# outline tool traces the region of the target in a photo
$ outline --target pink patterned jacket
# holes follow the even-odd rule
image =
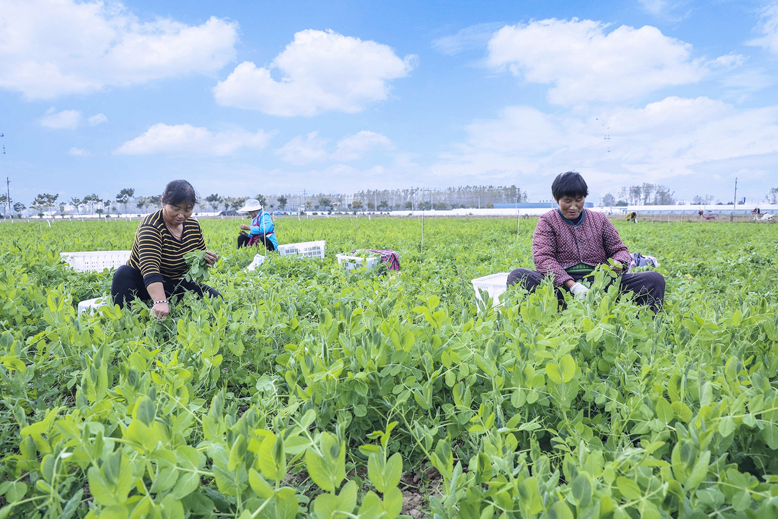
[[[584,209],[582,221],[576,226],[569,224],[556,209],[543,214],[540,218],[533,236],[533,258],[536,269],[540,274],[553,276],[555,285],[560,286],[572,278],[565,270],[581,262],[593,267],[607,262],[609,257],[627,266],[632,259],[627,247],[622,242],[616,229],[604,214]]]

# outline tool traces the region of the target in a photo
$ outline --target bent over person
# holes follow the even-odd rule
[[[568,291],[578,298],[584,298],[589,289],[581,281],[592,273],[599,264],[608,264],[609,259],[614,260],[616,270],[621,273],[619,293],[633,292],[637,303],[647,305],[656,314],[662,306],[665,289],[665,279],[658,272],[624,273],[631,261],[631,256],[614,226],[604,214],[585,209],[584,204],[589,188],[578,172],[566,172],[557,176],[552,185],[552,193],[559,207],[541,216],[533,236],[533,259],[536,271],[521,268],[511,271],[507,281],[508,286],[519,284],[529,291],[534,291],[546,275],[551,277],[557,289],[557,296],[560,304],[564,304],[563,289]]]
[[[248,212],[251,217],[251,225],[241,224],[242,232],[238,235],[238,249],[245,246],[257,245],[261,242],[269,252],[277,249],[278,243],[275,233],[274,223],[270,214],[264,211],[261,203],[255,199],[249,199],[245,204],[238,212]],[[248,231],[248,234],[242,231]]]
[[[114,274],[111,289],[113,302],[123,308],[134,297],[153,303],[152,314],[159,318],[167,316],[170,312],[169,299],[190,291],[201,297],[206,294],[215,297],[220,296],[219,292],[208,286],[184,280],[188,267],[183,255],[196,250],[207,250],[199,222],[191,217],[194,207],[198,200],[193,186],[185,180],[175,180],[168,183],[162,196],[162,208],[144,218],[137,230],[128,263],[118,268]],[[205,257],[210,268],[219,258],[214,252],[207,251]]]

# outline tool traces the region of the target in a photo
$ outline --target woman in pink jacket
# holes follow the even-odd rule
[[[557,294],[560,304],[564,304],[563,290],[567,290],[578,298],[584,298],[589,289],[581,281],[592,273],[599,264],[607,264],[609,259],[614,260],[616,269],[623,273],[620,278],[620,293],[633,292],[637,303],[649,306],[654,313],[658,312],[664,302],[665,280],[658,272],[625,273],[632,257],[621,240],[616,229],[604,214],[585,209],[584,204],[588,191],[588,187],[582,176],[576,172],[566,172],[557,176],[552,185],[552,193],[559,207],[541,216],[533,236],[533,259],[536,271],[520,268],[511,272],[507,282],[508,286],[519,284],[529,291],[533,291],[542,281],[544,276],[549,276],[557,288]]]

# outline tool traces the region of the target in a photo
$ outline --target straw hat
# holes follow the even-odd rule
[[[262,205],[258,200],[254,199],[249,199],[245,202],[244,206],[239,209],[238,208],[238,212],[245,212],[258,211],[262,210]]]

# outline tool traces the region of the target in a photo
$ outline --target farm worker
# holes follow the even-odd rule
[[[628,213],[626,219],[629,222],[637,223],[637,214],[635,211],[631,211],[633,212]]]
[[[557,176],[552,185],[552,193],[559,207],[541,216],[533,236],[533,259],[537,271],[521,268],[513,270],[508,277],[507,286],[518,284],[532,292],[542,281],[544,275],[552,278],[560,304],[564,304],[563,289],[571,292],[576,298],[583,299],[589,290],[581,281],[592,273],[599,264],[607,264],[609,259],[614,259],[616,270],[622,273],[620,280],[620,293],[633,292],[637,303],[649,306],[654,313],[658,312],[662,305],[665,289],[665,279],[658,272],[624,273],[631,260],[631,256],[627,248],[622,242],[616,229],[604,214],[585,209],[584,204],[589,188],[578,172],[566,172]]]
[[[174,180],[166,185],[162,198],[162,208],[144,218],[137,229],[128,263],[118,268],[113,277],[111,292],[114,303],[122,307],[135,297],[145,301],[152,301],[152,314],[159,319],[170,314],[169,300],[174,296],[179,296],[188,290],[200,297],[207,295],[220,298],[219,292],[206,285],[201,285],[183,278],[188,270],[184,255],[192,251],[207,249],[198,220],[191,217],[195,204],[199,201],[192,185],[185,180]],[[219,258],[214,252],[206,251],[205,258],[207,264],[212,267]]]
[[[249,233],[241,232],[238,237],[238,249],[247,245],[255,245],[261,242],[269,252],[277,249],[278,245],[274,230],[274,223],[270,214],[264,212],[261,203],[255,199],[249,199],[242,208],[237,211],[242,212],[248,212],[252,219],[250,225],[243,224],[239,227],[244,231],[249,231]]]

